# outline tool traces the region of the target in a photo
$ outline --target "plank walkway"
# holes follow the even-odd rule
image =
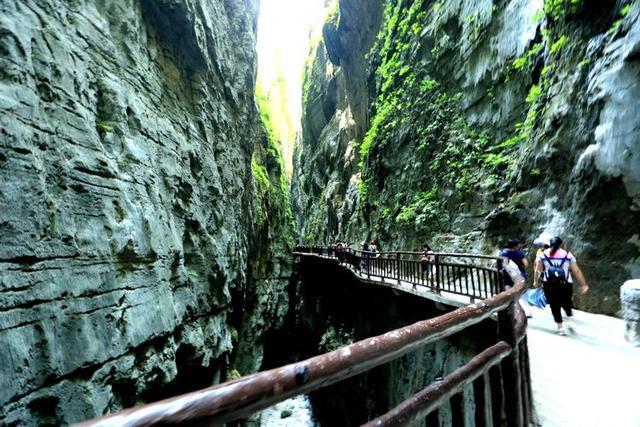
[[[546,427],[640,427],[640,401],[637,396],[640,383],[640,348],[632,346],[624,340],[624,324],[622,320],[607,316],[576,311],[574,321],[576,333],[565,336],[554,334],[555,326],[548,306],[545,311],[534,309],[533,318],[529,320],[527,331],[534,402],[538,419],[538,425]]]

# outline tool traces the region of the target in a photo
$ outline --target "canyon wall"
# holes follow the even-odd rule
[[[142,402],[158,399],[256,370],[261,365],[261,334],[286,311],[292,224],[280,155],[254,101],[258,0],[37,0],[19,0],[0,3],[0,425],[68,424]]]
[[[640,276],[640,1],[556,0],[368,1],[340,0],[338,12],[324,24],[322,40],[312,48],[305,75],[302,137],[294,158],[293,204],[301,240],[308,243],[325,243],[341,237],[355,246],[373,237],[382,249],[419,249],[426,241],[437,251],[464,251],[494,253],[512,236],[524,241],[533,262],[532,240],[542,232],[562,236],[567,246],[576,256],[590,284],[590,292],[576,301],[580,308],[613,314],[619,310],[618,287],[628,278]]]

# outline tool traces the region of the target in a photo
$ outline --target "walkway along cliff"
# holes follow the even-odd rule
[[[450,425],[497,425],[526,426],[533,416],[526,338],[526,319],[517,301],[527,287],[516,267],[504,264],[502,259],[493,259],[489,268],[474,264],[479,257],[468,255],[437,254],[435,279],[428,285],[419,284],[425,273],[407,274],[421,265],[418,259],[400,261],[400,253],[395,254],[376,268],[357,252],[335,253],[322,248],[296,247],[296,253],[303,263],[320,263],[322,270],[337,264],[364,281],[374,278],[384,285],[398,288],[403,282],[413,288],[421,287],[428,292],[427,296],[437,296],[440,288],[476,299],[481,289],[494,289],[500,292],[481,301],[380,335],[362,340],[325,354],[278,368],[253,374],[230,382],[142,407],[124,411],[82,424],[86,426],[111,424],[137,426],[159,423],[191,422],[222,423],[236,420],[294,395],[313,391],[364,372],[415,351],[426,345],[448,337],[486,320],[493,325],[495,343],[482,351],[465,364],[444,376],[379,417],[365,424],[372,426],[403,425],[426,418],[428,423],[433,423],[446,413]],[[463,291],[459,284],[470,281],[475,285]],[[487,334],[475,334],[476,340],[483,341]]]
[[[336,11],[325,24],[322,38],[312,49],[305,73],[302,139],[295,156],[292,197],[301,243],[346,240],[353,244],[375,237],[385,250],[418,249],[426,241],[440,251],[493,253],[512,236],[531,243],[542,231],[562,236],[568,248],[577,256],[591,285],[591,292],[577,299],[580,308],[613,315],[620,309],[618,289],[627,279],[640,277],[640,107],[640,2],[633,0],[456,1],[340,0]]]
[[[504,287],[502,268],[491,255],[504,237],[532,238],[542,231],[560,234],[580,260],[593,289],[579,307],[612,314],[619,308],[617,285],[639,274],[640,143],[640,2],[636,0],[463,0],[459,1],[339,0],[305,68],[302,133],[296,151],[290,203],[283,163],[266,114],[255,101],[257,0],[12,0],[0,2],[0,425],[68,425],[169,398],[166,402],[112,416],[139,422],[241,419],[269,404],[312,389],[346,394],[349,386],[389,362],[400,374],[387,377],[394,386],[434,355],[443,381],[421,371],[404,388],[380,389],[374,400],[363,399],[357,422],[395,423],[414,417],[522,425],[532,418],[524,319],[514,303],[524,286]],[[296,254],[303,273],[325,268],[354,282],[344,292],[384,292],[398,312],[406,305],[430,310],[384,313],[394,326],[360,320],[359,336],[322,331],[319,356],[260,372],[286,356],[274,353],[272,334],[282,332],[300,307],[307,308],[299,294],[316,291],[292,278],[295,231],[301,244]],[[374,237],[385,251],[417,248],[427,240],[439,251],[433,269],[421,270],[413,253],[389,252],[374,260],[352,250],[339,256],[308,245],[340,238],[356,243]],[[437,351],[444,348],[453,355],[449,367]],[[330,415],[333,403],[325,400],[322,413]]]

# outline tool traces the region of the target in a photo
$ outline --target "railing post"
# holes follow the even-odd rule
[[[518,302],[512,302],[509,307],[498,314],[498,334],[499,338],[509,344],[512,348],[512,352],[501,362],[501,366],[505,399],[505,412],[507,420],[507,426],[520,427],[524,427],[522,388],[520,384],[521,378],[519,359],[519,349],[515,326],[515,305]]]
[[[520,343],[520,365],[522,377],[523,399],[524,403],[523,407],[524,415],[524,424],[527,425],[532,421],[533,415],[533,403],[530,376],[530,372],[528,348],[527,337],[525,336]]]
[[[439,260],[440,260],[440,256],[439,255],[435,255],[434,257],[435,277],[434,281],[435,291],[438,294],[440,294],[440,282],[441,268]]]
[[[485,375],[484,375],[477,378],[472,384],[473,388],[473,393],[475,406],[474,421],[476,427],[487,427],[487,407],[485,385]]]
[[[399,285],[400,283],[400,254],[398,253],[396,253],[396,271],[397,281]]]

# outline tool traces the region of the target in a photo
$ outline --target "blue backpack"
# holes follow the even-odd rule
[[[544,257],[549,264],[546,268],[546,279],[545,283],[552,286],[566,286],[568,282],[567,276],[563,267],[564,263],[568,260],[568,253],[565,257],[558,265],[554,265],[550,259],[548,258],[546,254],[543,254]]]

